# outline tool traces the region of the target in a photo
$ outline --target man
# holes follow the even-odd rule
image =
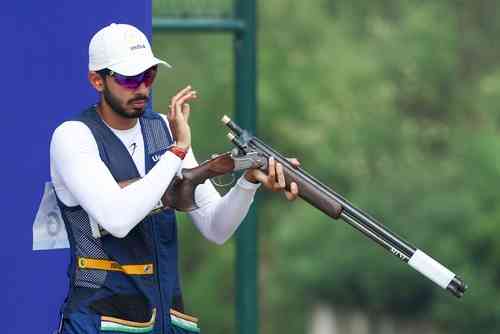
[[[171,67],[167,63],[154,57],[147,39],[136,27],[123,24],[112,24],[95,33],[89,44],[89,81],[100,95],[99,103],[91,107],[75,118],[60,125],[54,132],[50,147],[51,176],[70,242],[71,258],[69,269],[70,289],[62,310],[63,315],[59,333],[167,333],[200,332],[195,318],[183,314],[183,307],[177,268],[177,241],[175,215],[172,209],[158,209],[157,204],[180,168],[190,168],[197,165],[191,146],[191,136],[189,124],[190,102],[198,96],[190,86],[178,92],[172,99],[167,117],[148,111],[146,107],[159,64]],[[221,244],[230,237],[244,218],[260,183],[275,191],[284,191],[289,200],[296,199],[298,192],[296,184],[292,184],[290,192],[284,190],[285,184],[282,166],[270,160],[267,174],[259,170],[249,170],[225,196],[221,197],[209,181],[196,188],[195,199],[199,208],[189,213],[190,218],[208,240]],[[131,179],[137,179],[126,187],[120,184]]]

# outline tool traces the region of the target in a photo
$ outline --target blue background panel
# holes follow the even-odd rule
[[[96,0],[74,1],[34,1],[5,1],[0,11],[1,61],[2,66],[1,85],[2,96],[0,102],[2,117],[0,136],[3,181],[1,195],[2,230],[0,234],[1,302],[2,333],[52,333],[57,326],[59,308],[66,294],[68,284],[66,270],[69,257],[67,250],[32,252],[32,224],[42,195],[44,183],[49,179],[49,146],[51,133],[58,124],[96,101],[97,95],[87,82],[88,62],[88,44],[91,37],[98,29],[113,22],[134,24],[151,37],[151,1],[108,1]]]

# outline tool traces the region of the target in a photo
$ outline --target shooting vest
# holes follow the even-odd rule
[[[90,217],[80,206],[68,207],[58,200],[69,238],[71,256],[68,272],[70,283],[68,296],[62,308],[63,319],[60,333],[68,334],[85,333],[152,333],[156,334],[198,332],[195,319],[178,312],[183,310],[177,263],[178,255],[176,221],[174,211],[170,209],[152,212],[133,228],[125,238],[117,238],[93,225]],[[105,124],[97,113],[95,107],[88,109],[75,119],[87,125],[95,138],[101,158],[117,182],[140,177],[132,158],[123,144]],[[146,173],[150,171],[160,157],[173,142],[164,120],[158,114],[148,111],[139,119],[144,140]]]

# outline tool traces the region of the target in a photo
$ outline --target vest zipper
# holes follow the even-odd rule
[[[160,333],[163,334],[164,332],[164,310],[163,291],[161,287],[160,271],[159,264],[158,256],[159,250],[158,243],[159,243],[157,234],[156,223],[155,219],[151,222],[152,227],[153,241],[155,250],[154,254],[155,260],[155,273],[158,284],[159,293],[160,301],[159,309],[160,327]]]

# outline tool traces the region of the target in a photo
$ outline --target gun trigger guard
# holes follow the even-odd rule
[[[230,172],[231,178],[231,180],[225,183],[219,182],[219,179],[222,179],[222,176],[220,176],[212,178],[212,181],[215,186],[220,187],[226,187],[232,184],[233,184],[236,179],[234,172],[232,172],[231,174]]]

